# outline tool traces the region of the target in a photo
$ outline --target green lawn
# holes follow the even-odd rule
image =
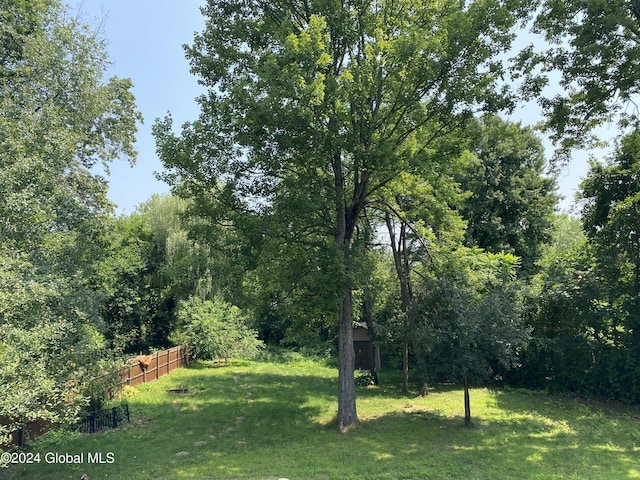
[[[178,371],[137,389],[138,393],[129,399],[132,423],[120,429],[96,435],[54,434],[31,444],[29,451],[41,453],[41,463],[0,471],[0,479],[79,479],[84,472],[92,479],[154,480],[201,479],[428,479],[611,479],[640,478],[640,411],[635,408],[612,407],[527,393],[473,389],[470,396],[475,428],[464,429],[462,390],[451,387],[434,388],[427,398],[400,393],[398,372],[381,373],[381,387],[358,387],[358,409],[361,426],[341,435],[334,425],[336,410],[337,372],[306,360],[287,364],[243,362],[221,367],[199,365]],[[81,465],[47,464],[44,459],[47,453],[85,455]],[[105,460],[112,454],[112,464],[88,464],[87,454],[100,452]],[[183,385],[197,392],[180,396],[170,396],[165,390]]]

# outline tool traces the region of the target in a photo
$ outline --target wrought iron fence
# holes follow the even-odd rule
[[[77,423],[76,430],[83,433],[93,433],[110,428],[116,428],[121,424],[125,422],[130,423],[130,416],[128,404],[88,413]]]

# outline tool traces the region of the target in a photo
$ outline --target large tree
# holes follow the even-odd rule
[[[552,217],[557,201],[555,180],[544,175],[546,163],[542,143],[532,130],[517,123],[507,122],[496,116],[488,116],[478,121],[477,128],[469,129],[473,134],[471,149],[478,159],[460,176],[461,186],[470,193],[462,209],[462,214],[467,221],[466,246],[477,246],[493,253],[507,252],[521,257],[521,273],[530,275],[534,273],[536,261],[540,258],[542,245],[551,239]]]
[[[639,401],[640,374],[637,366],[640,362],[640,251],[640,133],[636,130],[622,138],[613,155],[606,165],[593,161],[589,173],[581,184],[582,214],[583,227],[597,259],[597,272],[603,284],[601,298],[599,304],[603,311],[599,327],[601,337],[607,339],[614,348],[606,369],[599,375],[613,396],[635,402]]]
[[[541,271],[534,277],[527,315],[529,323],[534,327],[532,344],[525,354],[522,374],[511,379],[527,386],[541,386],[554,390],[577,391],[630,402],[638,402],[640,398],[638,366],[640,359],[640,339],[637,334],[640,323],[639,307],[640,281],[640,245],[638,239],[640,224],[640,138],[636,132],[622,138],[614,154],[604,163],[593,160],[588,174],[581,184],[581,220],[564,217],[557,218],[557,230],[553,243],[544,249],[544,254],[539,263]]]
[[[155,125],[159,153],[172,178],[183,180],[183,192],[190,189],[223,192],[222,183],[234,194],[243,209],[297,212],[283,228],[291,228],[291,233],[312,232],[326,240],[318,247],[330,252],[339,332],[338,426],[342,431],[357,422],[352,334],[353,291],[357,284],[358,219],[375,193],[404,171],[418,171],[434,161],[432,149],[439,139],[461,126],[475,111],[509,107],[509,96],[496,85],[504,72],[496,55],[509,47],[515,22],[527,14],[532,2],[521,0],[442,1],[292,0],[266,2],[210,0],[202,9],[208,25],[187,50],[193,71],[208,90],[200,99],[202,113],[198,121],[185,125],[180,138],[172,134],[170,117]],[[298,219],[307,225],[299,229]]]
[[[97,213],[108,212],[111,207],[106,198],[106,180],[88,170],[99,162],[108,165],[113,159],[125,157],[134,158],[133,141],[139,115],[135,110],[130,79],[111,78],[104,83],[103,78],[108,61],[103,40],[89,26],[68,17],[57,1],[23,2],[17,1],[3,2],[0,13],[3,22],[0,31],[0,161],[0,219],[0,244],[11,242],[16,248],[35,249],[41,244],[42,235],[73,228]]]
[[[617,279],[625,285],[624,289],[632,296],[638,296],[640,292],[640,131],[635,131],[622,138],[613,156],[606,165],[592,160],[590,171],[581,184],[580,198],[582,202],[582,216],[583,228],[607,267]]]

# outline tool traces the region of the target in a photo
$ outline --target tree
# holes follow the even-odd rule
[[[465,424],[468,428],[471,424],[469,389],[470,382],[483,381],[490,377],[497,366],[508,370],[517,365],[520,349],[526,345],[529,339],[530,329],[524,324],[521,314],[521,299],[514,271],[518,261],[513,255],[484,253],[478,249],[461,249],[441,257],[440,274],[427,277],[422,281],[420,296],[416,303],[416,326],[419,348],[417,354],[424,356],[432,376],[443,376],[464,382]]]
[[[597,273],[605,281],[600,302],[603,311],[599,329],[602,337],[607,339],[614,350],[605,350],[609,355],[607,368],[599,375],[609,383],[608,389],[614,396],[629,401],[639,401],[640,374],[636,366],[640,364],[640,338],[637,333],[640,326],[640,134],[637,130],[623,137],[608,164],[604,165],[593,161],[589,173],[581,184],[582,214],[582,223],[597,260]]]
[[[464,227],[462,219],[457,210],[461,205],[465,196],[455,180],[455,175],[464,169],[470,157],[468,152],[464,152],[457,158],[453,157],[443,165],[432,164],[431,173],[424,172],[420,175],[401,174],[382,191],[383,197],[376,202],[376,207],[381,210],[386,225],[393,262],[400,290],[403,344],[402,348],[403,378],[403,392],[408,391],[409,364],[409,344],[413,343],[414,351],[417,347],[416,343],[413,313],[415,296],[413,285],[417,273],[416,268],[429,268],[425,264],[433,261],[433,245],[460,244]],[[422,357],[417,356],[418,370],[425,373]],[[420,392],[426,394],[428,387],[427,380],[423,379]],[[440,154],[445,158],[450,147]]]
[[[133,142],[139,115],[135,109],[130,80],[113,78],[104,83],[103,76],[108,63],[103,43],[90,27],[66,16],[66,12],[57,1],[12,1],[0,3],[0,206],[0,383],[2,387],[0,415],[11,418],[10,429],[28,420],[40,418],[56,421],[67,420],[88,403],[91,395],[89,383],[109,362],[101,308],[105,295],[95,275],[106,252],[102,249],[107,217],[113,209],[106,196],[106,181],[89,170],[98,162],[108,163],[118,157],[134,157]]]
[[[640,295],[640,131],[635,131],[622,138],[618,147],[607,166],[592,160],[590,171],[581,184],[579,197],[582,201],[582,219],[585,232],[597,250],[603,257],[603,263],[615,271],[615,275],[619,280],[627,285],[626,291],[633,296]]]
[[[163,346],[169,343],[169,336],[178,324],[176,316],[179,303],[194,295],[200,298],[212,298],[219,286],[215,271],[221,267],[215,264],[218,259],[207,245],[194,239],[190,234],[190,220],[187,214],[189,202],[181,198],[169,195],[153,195],[150,199],[139,206],[133,216],[138,217],[148,233],[145,255],[148,267],[145,277],[149,299],[152,304],[150,317],[145,320],[146,339],[149,345],[156,347]]]
[[[0,86],[1,115],[0,120],[0,194],[4,200],[0,208],[0,242],[12,241],[25,248],[35,248],[42,243],[42,234],[72,228],[96,213],[110,209],[106,197],[106,181],[101,177],[90,173],[88,169],[98,162],[107,164],[116,158],[134,157],[133,144],[136,122],[140,117],[135,108],[130,79],[113,78],[103,84],[102,76],[108,63],[102,41],[88,27],[74,20],[68,20],[57,2],[35,2],[41,9],[34,12],[30,2],[4,2],[1,13],[15,19],[15,31],[21,31],[23,18],[32,18],[39,28],[31,28],[33,35],[21,37],[20,58],[11,55],[1,67],[4,74]]]
[[[478,121],[477,129],[471,129],[473,138],[470,150],[477,156],[478,162],[471,162],[469,168],[460,176],[461,188],[471,193],[462,206],[462,214],[467,223],[465,242],[467,246],[477,246],[495,254],[504,251],[521,257],[521,273],[531,276],[535,271],[535,262],[540,258],[542,245],[550,240],[552,228],[552,215],[557,203],[555,179],[544,176],[545,163],[544,150],[541,142],[530,129],[515,123],[509,123],[495,116],[488,116]]]
[[[524,316],[528,325],[532,328],[532,340],[522,354],[522,368],[507,373],[506,378],[509,383],[530,388],[544,388],[552,392],[565,391],[585,393],[595,393],[593,386],[594,373],[593,369],[594,359],[599,356],[599,344],[607,335],[601,336],[602,331],[601,283],[598,279],[593,252],[588,244],[579,219],[564,214],[555,216],[552,240],[543,248],[542,255],[538,263],[539,271],[532,279],[525,298]]]
[[[201,232],[197,217],[189,214],[191,202],[171,195],[154,195],[140,206],[131,215],[109,219],[110,228],[105,240],[105,247],[109,252],[102,263],[98,274],[108,295],[104,315],[107,320],[107,332],[111,341],[119,339],[128,342],[127,349],[133,352],[165,346],[171,342],[169,337],[177,325],[178,304],[193,296],[203,299],[210,299],[219,294],[227,294],[230,265],[233,261],[231,240],[224,238],[224,230],[209,225],[205,232]],[[229,246],[224,255],[219,252]]]
[[[622,125],[638,122],[636,97],[640,91],[640,9],[636,0],[616,0],[604,2],[597,0],[543,0],[533,25],[533,32],[542,35],[552,46],[539,52],[533,44],[518,55],[518,66],[525,75],[524,91],[538,100],[546,114],[545,129],[551,132],[551,138],[560,145],[557,153],[560,159],[566,161],[571,149],[591,145],[591,132],[596,126],[617,116]],[[558,72],[561,76],[560,85],[565,93],[559,93],[550,98],[542,96],[543,88],[549,84],[548,74],[552,72]]]
[[[338,397],[338,426],[343,431],[357,422],[352,334],[353,291],[357,284],[357,222],[372,196],[401,173],[429,164],[431,151],[440,138],[460,127],[477,110],[509,107],[509,96],[496,83],[502,73],[502,64],[493,57],[510,46],[512,26],[526,15],[531,2],[514,0],[461,2],[448,0],[437,4],[415,0],[373,2],[358,0],[283,1],[268,3],[211,0],[203,9],[208,26],[187,51],[194,72],[209,91],[200,98],[202,113],[199,120],[184,126],[181,137],[173,135],[170,117],[154,125],[159,153],[172,179],[181,178],[191,188],[224,193],[221,182],[236,198],[240,208],[269,211],[278,203],[278,212],[295,212],[306,228],[326,239],[323,248],[331,251],[335,305],[338,315],[339,378]]]
[[[592,161],[591,169],[581,185],[582,216],[581,220],[558,217],[558,230],[552,244],[547,247],[539,263],[541,271],[534,277],[527,314],[528,321],[533,328],[533,341],[523,357],[524,369],[510,380],[528,386],[544,387],[554,391],[570,391],[630,402],[638,402],[640,380],[637,369],[640,353],[637,329],[640,324],[638,314],[638,247],[635,236],[638,226],[638,136],[632,133],[622,139],[616,151],[606,164]]]
[[[132,214],[128,216],[110,217],[106,220],[107,230],[102,238],[104,254],[98,265],[94,276],[96,288],[103,292],[105,296],[101,310],[101,315],[105,320],[104,332],[106,339],[114,349],[130,352],[139,352],[148,346],[148,324],[153,315],[154,301],[151,297],[148,278],[152,264],[150,251],[152,247],[151,233],[139,215]]]

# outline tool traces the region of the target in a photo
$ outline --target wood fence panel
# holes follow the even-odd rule
[[[138,385],[142,384],[146,382],[146,374],[141,365],[139,361],[135,361],[127,370],[123,370],[123,373],[127,373],[127,374],[123,383],[127,384],[134,387]]]

